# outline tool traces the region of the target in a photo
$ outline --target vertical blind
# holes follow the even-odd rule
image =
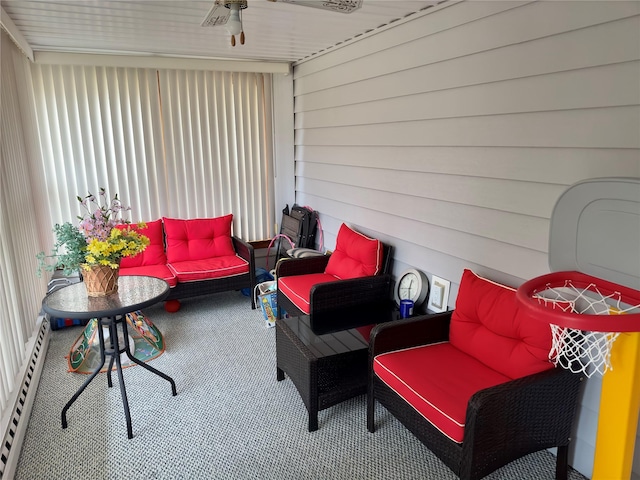
[[[274,232],[274,205],[271,126],[270,75],[254,73],[166,70],[83,66],[58,66],[34,64],[32,68],[35,99],[52,224],[73,221],[81,212],[75,197],[104,186],[111,196],[117,192],[124,204],[132,207],[132,221],[153,220],[161,217],[198,218],[234,214],[234,234],[250,241],[271,238]]]
[[[32,158],[36,157],[36,126],[32,118],[29,99],[30,88],[24,88],[30,84],[28,61],[18,50],[5,33],[1,30],[0,101],[1,106],[0,141],[0,410],[2,422],[0,436],[5,432],[9,419],[7,413],[13,407],[21,370],[25,368],[28,340],[35,334],[41,299],[46,289],[46,280],[37,278],[35,271],[35,255],[41,248],[39,238],[40,211],[37,192],[41,176],[33,170]]]

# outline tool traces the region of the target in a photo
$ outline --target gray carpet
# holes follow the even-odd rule
[[[51,332],[52,336],[16,475],[17,479],[343,479],[456,479],[451,471],[445,466],[379,405],[377,413],[378,429],[374,435],[366,431],[365,396],[358,397],[319,413],[319,431],[308,433],[306,410],[291,381],[276,382],[274,330],[266,327],[259,310],[251,311],[247,298],[237,293],[227,293],[184,302],[177,314],[167,314],[160,305],[144,311],[164,334],[167,350],[150,364],[173,377],[179,394],[172,398],[169,383],[137,366],[123,370],[132,416],[134,439],[128,440],[119,387],[107,389],[105,374],[101,374],[93,381],[68,412],[68,428],[63,430],[60,423],[60,410],[86,377],[80,374],[68,373],[65,356],[82,329],[76,327]],[[555,457],[546,451],[530,455],[490,475],[487,479],[550,479],[554,477]],[[573,471],[570,480],[585,479]]]

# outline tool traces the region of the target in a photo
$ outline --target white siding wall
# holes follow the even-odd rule
[[[513,285],[549,271],[547,259],[550,214],[558,197],[568,186],[583,179],[608,176],[640,176],[640,2],[530,2],[486,1],[451,3],[315,59],[298,64],[294,67],[296,201],[320,211],[326,247],[332,249],[340,222],[346,222],[395,246],[394,273],[411,266],[453,281],[449,304],[453,306],[462,269],[468,267],[492,279]],[[589,477],[592,469],[600,385],[599,379],[588,381],[580,414],[572,464]]]
[[[293,101],[293,80],[292,75],[272,74],[272,81],[273,117],[272,123],[273,127],[273,146],[275,198],[275,209],[274,213],[277,224],[273,231],[279,232],[282,215],[282,210],[287,203],[291,207],[295,201],[294,147],[293,149],[294,133],[293,112],[294,106]]]

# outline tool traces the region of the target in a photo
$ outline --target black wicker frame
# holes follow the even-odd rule
[[[366,322],[366,311],[374,312],[378,309],[388,308],[392,293],[392,279],[390,274],[392,255],[392,246],[383,245],[383,267],[381,273],[377,275],[324,283],[312,287],[310,294],[310,321],[313,331],[317,333],[333,330],[340,327],[331,323],[335,317],[331,314],[338,310],[358,312],[357,317]],[[281,260],[276,266],[276,279],[289,276],[324,272],[329,259],[329,255]],[[278,288],[277,301],[277,318],[281,319],[284,311],[291,316],[306,315],[292,303]],[[360,325],[352,324],[341,328],[352,328]]]
[[[277,381],[285,380],[285,373],[289,376],[299,393],[308,412],[308,432],[318,431],[318,412],[348,399],[366,393],[367,389],[367,348],[364,342],[361,349],[355,348],[348,352],[318,357],[300,340],[294,331],[290,329],[284,321],[278,321],[276,325],[276,353]]]
[[[176,286],[172,288],[169,295],[166,300],[178,300],[217,293],[246,288],[250,289],[251,294],[249,295],[252,309],[256,308],[253,292],[256,284],[255,269],[255,259],[253,246],[237,237],[231,236],[236,254],[245,260],[249,263],[249,272],[244,274],[218,278],[214,279],[188,282],[179,282]]]
[[[385,352],[448,340],[451,311],[428,317],[417,317],[379,325],[372,331],[369,349],[369,377],[367,405],[367,428],[371,433],[375,432],[375,401],[378,401],[456,474],[463,480],[477,480],[518,458],[533,452],[557,446],[556,480],[566,480],[568,473],[568,452],[583,376],[558,368],[518,379],[479,391],[468,402],[463,443],[459,444],[445,436],[373,373],[373,360],[375,356]]]

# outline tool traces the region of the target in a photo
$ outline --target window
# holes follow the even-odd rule
[[[252,73],[144,69],[88,66],[57,66],[33,64],[32,69],[36,108],[51,217],[54,224],[74,220],[80,213],[75,197],[105,186],[110,195],[117,193],[124,204],[132,206],[135,221],[153,220],[164,216],[180,218],[211,217],[234,213],[234,234],[250,241],[271,238],[274,233],[274,203],[272,158],[270,74]]]

